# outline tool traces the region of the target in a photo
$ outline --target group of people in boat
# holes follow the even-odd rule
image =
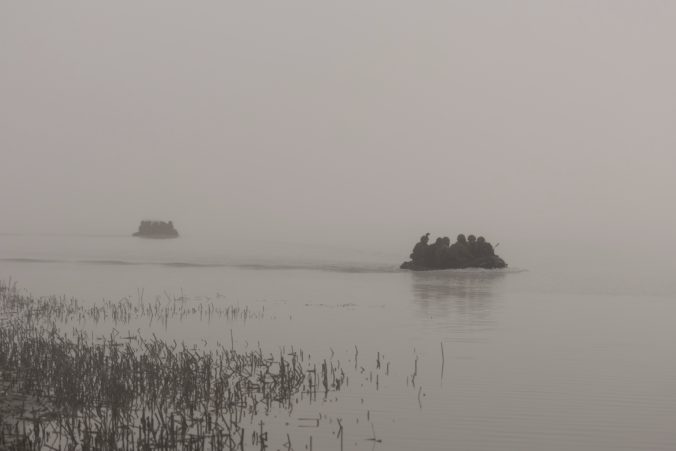
[[[137,235],[149,235],[156,234],[173,235],[177,233],[172,221],[165,222],[163,221],[149,221],[141,221]]]
[[[411,261],[406,263],[401,267],[416,268],[430,268],[435,269],[481,267],[505,267],[504,261],[496,256],[493,246],[482,236],[471,235],[467,237],[463,234],[458,235],[455,243],[451,244],[449,237],[439,237],[430,245],[430,234],[426,233],[415,246],[410,256]]]

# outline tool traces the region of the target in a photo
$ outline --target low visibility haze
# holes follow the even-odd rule
[[[374,1],[194,2],[159,1],[67,2],[4,1],[0,6],[0,196],[2,233],[131,234],[142,218],[173,220],[182,235],[216,237],[221,244],[255,240],[346,246],[405,256],[422,232],[453,236],[460,232],[486,235],[509,262],[530,268],[555,256],[574,259],[589,252],[618,259],[667,264],[676,247],[673,195],[676,188],[676,60],[674,53],[676,4],[664,1],[548,1],[438,2]]]

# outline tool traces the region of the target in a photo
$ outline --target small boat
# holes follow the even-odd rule
[[[175,228],[172,221],[165,222],[161,221],[144,220],[140,223],[138,231],[132,235],[136,237],[161,239],[176,238],[180,235]]]
[[[401,264],[399,268],[416,271],[474,268],[492,269],[507,268],[507,263],[494,252],[494,247],[481,236],[477,238],[471,234],[467,239],[464,234],[459,234],[456,243],[451,245],[448,237],[439,237],[433,244],[429,244],[429,232],[421,237],[410,255],[411,260]]]

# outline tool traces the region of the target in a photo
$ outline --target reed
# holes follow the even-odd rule
[[[214,349],[201,349],[142,335],[123,337],[114,329],[108,336],[95,338],[87,332],[75,329],[66,334],[47,319],[57,318],[63,322],[84,316],[94,320],[111,317],[116,321],[126,321],[134,314],[160,317],[169,313],[158,305],[134,306],[127,301],[84,309],[75,302],[57,298],[37,299],[21,295],[5,284],[0,291],[0,317],[9,318],[0,330],[0,386],[5,395],[11,393],[22,400],[21,404],[3,403],[0,410],[0,448],[40,449],[44,448],[123,449],[155,448],[168,449],[243,449],[246,419],[256,414],[260,406],[289,408],[294,395],[304,388],[305,374],[297,355],[264,356],[260,350],[240,352],[219,345]],[[246,316],[246,310],[207,308],[207,313]],[[206,313],[204,308],[187,313]],[[261,427],[260,440],[267,438]]]
[[[333,348],[330,358],[314,361],[301,349],[281,350],[277,355],[264,354],[259,343],[255,350],[241,351],[236,349],[231,329],[229,343],[197,346],[159,338],[150,332],[120,333],[117,327],[145,320],[149,326],[192,318],[207,321],[219,319],[244,321],[263,318],[264,313],[235,305],[191,304],[184,296],[157,298],[145,302],[143,290],[135,298],[83,306],[76,300],[63,297],[36,298],[20,292],[13,283],[0,283],[0,420],[0,449],[148,449],[181,450],[222,449],[226,450],[265,449],[271,447],[266,426],[259,418],[281,410],[291,412],[299,397],[317,401],[318,393],[326,402],[330,393],[340,391],[349,385],[349,378],[339,360],[335,361]],[[388,375],[390,365],[379,351],[375,357],[375,375],[358,364],[359,350],[355,345],[354,356],[357,379],[379,387],[382,376]],[[291,436],[285,432],[281,446],[292,450]],[[93,333],[99,323],[107,327],[105,335]],[[339,421],[341,445],[343,440],[343,424]],[[314,446],[310,435],[309,448]]]

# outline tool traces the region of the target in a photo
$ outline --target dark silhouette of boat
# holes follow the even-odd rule
[[[165,222],[163,221],[155,221],[145,220],[140,223],[138,231],[132,235],[136,237],[161,239],[176,238],[180,235],[175,228],[172,221]]]
[[[473,268],[492,269],[507,268],[507,263],[494,252],[494,247],[482,237],[477,237],[470,235],[466,238],[464,234],[459,234],[456,242],[451,244],[449,237],[439,237],[433,244],[429,244],[429,232],[421,237],[410,255],[411,260],[401,264],[400,269],[419,271],[445,269],[456,269]]]
[[[508,265],[501,257],[494,255],[470,260],[459,264],[451,265],[439,265],[429,266],[418,264],[412,261],[406,261],[400,265],[400,269],[405,269],[415,271],[423,271],[445,269],[460,269],[471,268],[494,269],[506,268]]]

